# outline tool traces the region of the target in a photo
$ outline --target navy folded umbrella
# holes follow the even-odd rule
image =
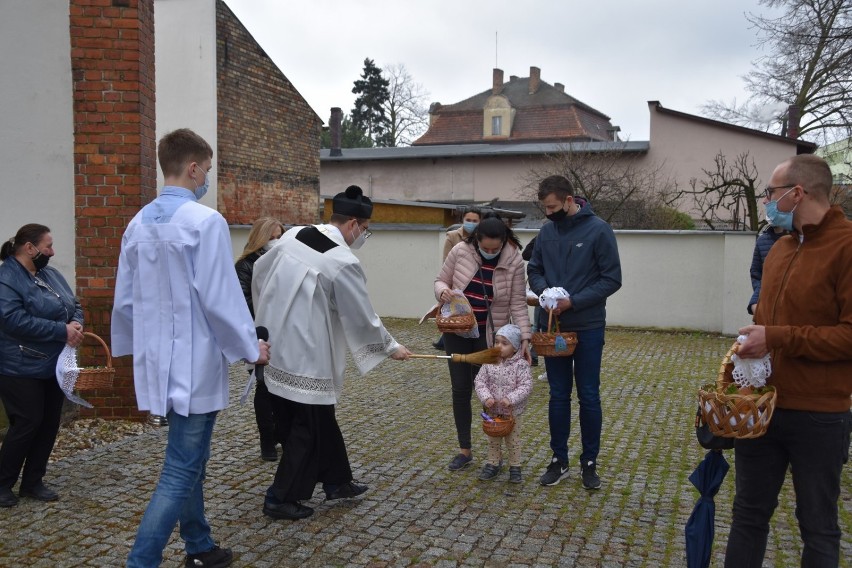
[[[699,492],[700,496],[690,517],[685,527],[685,535],[687,564],[688,568],[709,568],[713,541],[715,534],[715,504],[713,498],[717,494],[723,480],[729,469],[729,465],[720,450],[711,450],[705,456],[694,472],[690,475],[689,479]]]

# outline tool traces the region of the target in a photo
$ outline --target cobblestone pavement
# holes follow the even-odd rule
[[[236,403],[246,375],[240,366],[232,370],[232,407],[219,415],[205,489],[208,516],[216,539],[236,552],[235,566],[572,566],[631,567],[685,566],[683,529],[698,495],[686,478],[703,457],[692,432],[696,388],[713,379],[731,339],[711,335],[609,330],[605,349],[602,390],[604,427],[599,469],[603,482],[602,490],[589,492],[582,488],[576,449],[580,442],[575,408],[570,445],[572,475],[554,487],[541,487],[536,480],[549,460],[546,382],[536,381],[523,425],[524,483],[510,486],[505,473],[489,483],[476,480],[488,446],[478,424],[474,424],[474,466],[455,473],[445,469],[456,447],[445,361],[386,361],[365,378],[351,371],[338,414],[356,479],[372,488],[361,500],[325,503],[320,488],[308,504],[317,510],[312,518],[296,522],[273,520],[261,514],[264,491],[271,481],[276,464],[261,461],[252,407]],[[123,566],[140,518],[158,477],[166,431],[159,429],[60,460],[49,467],[47,481],[63,495],[60,501],[47,504],[25,499],[14,509],[0,509],[0,566]],[[788,481],[773,523],[765,566],[797,566],[801,549]],[[391,333],[416,352],[433,353],[434,327],[405,320],[386,320]],[[733,465],[717,498],[716,538],[712,565],[721,566],[729,524],[734,474]],[[852,473],[845,467],[841,499],[842,557],[847,567],[852,556]],[[183,548],[176,531],[165,553],[164,566],[182,566]]]

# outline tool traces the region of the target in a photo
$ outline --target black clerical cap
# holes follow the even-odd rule
[[[356,185],[350,185],[345,191],[334,196],[333,201],[333,213],[353,217],[367,219],[371,218],[373,207],[372,202],[368,197],[364,196],[361,188]]]

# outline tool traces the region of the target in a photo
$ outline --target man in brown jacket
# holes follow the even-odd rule
[[[764,267],[761,294],[753,324],[739,331],[748,336],[738,353],[744,358],[759,358],[770,352],[773,372],[767,382],[775,387],[779,396],[771,423],[764,437],[735,441],[736,490],[725,564],[726,568],[761,567],[765,551],[770,521],[789,466],[796,495],[796,511],[803,543],[801,566],[838,566],[841,533],[838,522],[838,503],[843,465],[848,459],[850,432],[850,396],[852,392],[852,224],[839,206],[830,206],[831,173],[826,161],[812,155],[797,155],[776,167],[763,196],[769,222],[793,233],[780,238],[768,253]]]

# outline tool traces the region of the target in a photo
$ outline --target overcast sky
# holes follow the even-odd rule
[[[510,75],[528,77],[530,65],[540,67],[543,82],[565,84],[565,92],[609,116],[613,124],[620,126],[622,139],[649,140],[648,100],[659,100],[665,108],[700,115],[700,106],[710,99],[745,100],[743,76],[751,69],[751,62],[760,56],[756,35],[745,17],[744,12],[767,13],[757,0],[434,0],[427,2],[376,0],[224,0],[233,12],[326,124],[333,105],[349,113],[354,103],[353,83],[361,74],[365,57],[373,59],[379,67],[400,62],[430,94],[429,102],[454,103],[491,88],[493,67],[501,68],[507,81]]]

